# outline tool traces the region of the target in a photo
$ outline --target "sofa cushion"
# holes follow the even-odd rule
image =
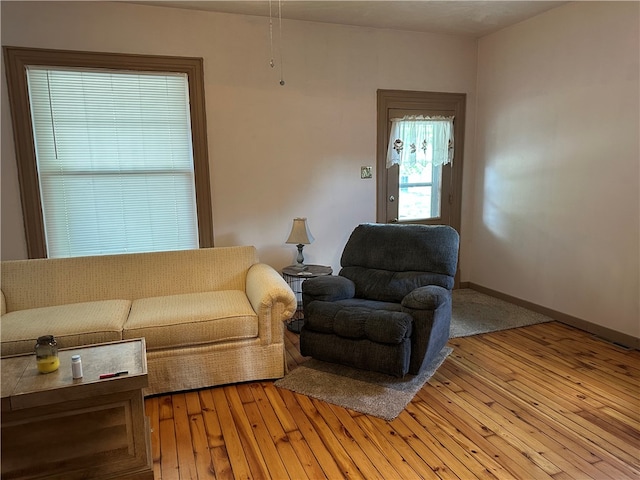
[[[367,339],[376,343],[393,344],[399,344],[411,336],[412,330],[412,316],[406,313],[382,310],[375,310],[359,307],[346,307],[332,302],[312,301],[308,306],[304,328],[309,330],[327,334],[334,334],[344,338],[357,339]]]
[[[6,307],[8,312],[25,309],[111,299],[135,299],[223,290],[241,290],[245,288],[248,269],[258,261],[256,249],[251,246],[233,246],[160,252],[135,253],[81,257],[3,261],[0,271],[0,284],[6,298]]]
[[[131,300],[105,300],[14,311],[0,316],[1,356],[30,353],[34,351],[36,340],[39,336],[50,334],[54,335],[58,344],[58,348],[65,348],[121,340],[122,336],[121,332],[131,306]]]
[[[145,337],[147,350],[153,350],[253,338],[258,337],[258,318],[247,298],[245,292],[237,290],[216,291],[146,298],[133,301],[130,313],[123,330],[123,339]]]

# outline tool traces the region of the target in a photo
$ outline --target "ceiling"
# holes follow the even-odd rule
[[[353,1],[347,0],[327,0],[323,1],[309,0],[242,0],[238,1],[227,0],[223,1],[143,1],[129,2],[158,5],[167,7],[260,16],[269,16],[270,4],[273,17],[278,18],[278,7],[281,3],[281,18],[326,23],[460,35],[480,37],[517,23],[568,2],[560,1],[469,1],[455,0],[443,1],[421,0],[408,1],[368,0]]]

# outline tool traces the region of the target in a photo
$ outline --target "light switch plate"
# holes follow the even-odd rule
[[[368,179],[372,178],[372,166],[361,166],[361,179]]]

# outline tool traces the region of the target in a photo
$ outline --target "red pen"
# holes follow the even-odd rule
[[[111,373],[101,374],[99,377],[99,379],[104,379],[116,377],[129,374],[128,373],[128,371],[119,371],[121,372]]]

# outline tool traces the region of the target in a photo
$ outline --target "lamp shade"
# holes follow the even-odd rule
[[[293,220],[293,224],[291,232],[286,242],[286,243],[291,244],[300,244],[307,245],[313,242],[314,238],[311,234],[308,227],[306,218],[296,218]]]

